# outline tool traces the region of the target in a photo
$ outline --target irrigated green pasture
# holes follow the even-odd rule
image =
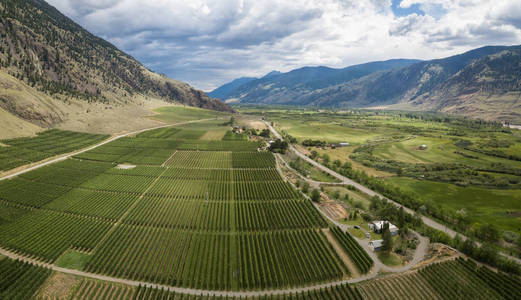
[[[298,146],[305,151],[315,150],[318,154],[317,161],[325,164],[324,155],[329,155],[329,168],[335,168],[333,161],[350,162],[352,170],[363,172],[370,176],[385,178],[386,182],[413,193],[416,201],[420,203],[429,203],[441,208],[434,216],[443,218],[442,213],[449,219],[455,219],[458,214],[463,214],[473,223],[488,223],[496,225],[501,229],[521,234],[521,131],[505,128],[499,124],[438,114],[376,111],[336,111],[289,108],[239,108],[242,113],[262,115],[280,130],[296,138],[300,145],[306,140],[320,140],[328,143],[347,142],[352,144],[348,147],[323,147]],[[474,224],[466,224],[467,228]]]
[[[462,187],[447,183],[435,182],[426,180],[422,181],[400,177],[393,177],[386,180],[404,189],[418,193],[420,192],[423,200],[439,204],[445,208],[460,212],[468,216],[473,222],[480,223],[490,223],[495,224],[502,229],[517,232],[521,229],[521,217],[519,213],[521,210],[521,190],[517,189],[491,189],[476,187]]]

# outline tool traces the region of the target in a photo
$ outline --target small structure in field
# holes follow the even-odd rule
[[[351,144],[350,143],[346,142],[341,142],[337,145],[339,145],[339,147],[347,147]]]
[[[119,164],[115,167],[118,169],[128,170],[129,169],[133,169],[137,166],[136,165],[128,164]]]
[[[389,222],[387,221],[373,221],[373,222],[369,224],[369,226],[374,232],[378,233],[382,233],[385,224],[387,224],[389,225],[389,230],[392,236],[398,234],[398,227],[397,227]]]
[[[425,144],[423,144],[419,146],[419,150],[427,150],[427,145]]]
[[[369,245],[372,249],[374,251],[378,251],[382,249],[383,245],[383,240],[381,239],[379,240],[375,240],[370,242]]]

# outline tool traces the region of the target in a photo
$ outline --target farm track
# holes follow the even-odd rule
[[[207,119],[202,119],[163,125],[153,127],[139,130],[118,135],[112,137],[92,146],[76,151],[61,155],[56,158],[36,164],[28,168],[0,177],[0,180],[10,179],[22,174],[32,171],[39,168],[59,162],[76,155],[92,150],[101,146],[109,143],[121,138],[151,130],[169,127],[201,122],[219,119],[220,118],[211,118]]]
[[[368,244],[363,241],[357,240],[374,261],[375,264],[370,273],[364,276],[352,279],[341,280],[318,284],[295,288],[266,290],[260,291],[227,291],[207,290],[188,288],[184,288],[125,279],[87,272],[59,267],[53,264],[46,263],[27,256],[22,255],[0,248],[0,254],[4,255],[13,259],[17,259],[50,269],[59,272],[112,282],[125,284],[133,286],[140,286],[152,287],[189,295],[207,295],[237,297],[250,297],[266,295],[278,295],[311,291],[351,283],[359,282],[373,278],[377,276],[379,271],[392,272],[403,272],[408,270],[422,260],[427,246],[427,240],[416,233],[421,242],[418,246],[413,259],[408,265],[400,268],[391,268],[383,265],[369,249]],[[148,130],[184,124],[188,123],[204,121],[213,119],[205,119],[161,126],[122,135],[110,139],[84,150],[70,154],[67,154],[53,161],[19,172],[15,175],[9,175],[0,179],[4,179],[13,177],[46,165],[64,160],[69,157],[95,148],[122,137]],[[323,212],[319,209],[319,211],[322,215],[333,223],[339,226],[344,232],[349,226],[338,223],[330,218]],[[280,165],[276,164],[277,169],[281,174]],[[155,184],[152,182],[149,188]],[[126,212],[130,211],[134,204]],[[126,214],[119,219],[121,220]]]
[[[398,267],[390,267],[383,264],[369,247],[369,241],[360,239],[353,237],[362,247],[368,254],[374,262],[374,265],[369,273],[363,276],[357,278],[349,279],[348,283],[355,283],[367,280],[376,277],[380,271],[394,273],[404,272],[409,270],[422,261],[426,254],[429,242],[428,239],[422,236],[418,233],[412,230],[409,231],[416,235],[420,242],[415,251],[413,258],[406,266]],[[319,205],[311,200],[308,196],[299,190],[300,193],[313,204],[316,208],[325,218],[345,232],[352,226],[340,223],[333,219],[322,210],[321,210]],[[278,163],[277,163],[276,167],[282,177],[286,179],[294,188],[298,190],[296,186],[285,177]]]
[[[350,179],[328,168],[305,155],[290,144],[289,149],[302,159],[323,171],[342,181],[341,184],[354,186],[362,192],[370,196],[379,196],[380,198],[387,199],[392,204],[398,207],[402,207],[408,213],[414,215],[415,211],[400,204]],[[430,227],[444,232],[453,238],[458,234],[463,241],[468,240],[468,237],[451,229],[448,227],[426,216],[420,215],[424,224]],[[268,122],[264,121],[266,125],[277,139],[283,139],[282,137]],[[503,252],[499,252],[499,254],[520,264],[521,264],[521,259],[509,255]],[[477,245],[481,247],[481,243],[477,242]]]
[[[25,256],[11,251],[0,248],[0,254],[4,255],[13,259],[17,259],[54,270],[54,271],[112,282],[125,284],[133,286],[145,286],[158,288],[180,293],[192,295],[210,295],[221,296],[248,297],[266,295],[279,295],[291,293],[311,291],[351,283],[358,282],[376,277],[378,272],[382,267],[374,267],[371,273],[359,278],[341,280],[318,284],[314,284],[296,288],[267,290],[261,291],[229,291],[207,290],[170,286],[141,281],[130,280],[82,271],[63,268],[50,263],[46,263],[28,256]],[[136,204],[138,200],[120,217],[119,223]],[[370,256],[374,259],[376,264],[378,261],[367,247],[363,247],[365,251],[369,251]],[[63,158],[54,161],[57,162],[65,159],[77,153],[67,155]],[[117,222],[106,235],[105,238],[109,236],[111,231],[117,226]],[[91,147],[91,149],[98,147],[110,141],[105,142]],[[147,190],[154,185],[155,182],[150,184]],[[280,167],[276,163],[276,168],[280,171]],[[162,127],[175,126],[173,124]],[[100,245],[104,238],[97,244]],[[30,171],[26,170],[23,173]],[[319,212],[323,213],[320,209]]]

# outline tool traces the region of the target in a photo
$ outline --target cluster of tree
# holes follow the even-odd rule
[[[277,139],[270,145],[269,149],[271,152],[280,153],[285,153],[287,150],[289,146],[287,142],[279,139]]]
[[[433,217],[453,227],[459,231],[463,232],[467,235],[491,242],[498,242],[495,240],[490,240],[489,237],[494,235],[484,234],[484,231],[478,227],[472,225],[471,221],[465,213],[446,210],[439,204],[422,200],[420,196],[413,192],[403,190],[399,187],[377,178],[367,175],[364,171],[353,170],[349,164],[344,164],[338,167],[334,164],[327,164],[328,167],[345,176],[352,179],[369,188],[414,210]],[[392,215],[397,212],[391,205],[386,205],[377,215],[385,219],[391,219]]]
[[[521,170],[495,163],[488,168],[480,168],[458,163],[431,163],[427,164],[415,163],[409,163],[388,159],[383,159],[373,155],[374,145],[367,145],[356,149],[349,157],[365,166],[388,172],[395,173],[400,176],[444,182],[447,182],[462,186],[477,185],[499,187],[506,187],[512,185],[517,185],[521,182],[521,178],[494,176],[485,172],[501,173],[521,176]],[[468,144],[463,139],[460,144]]]
[[[409,228],[413,228],[421,234],[430,238],[431,242],[437,242],[446,244],[457,249],[479,261],[492,265],[504,271],[516,274],[521,274],[521,266],[514,261],[499,255],[497,247],[492,246],[494,242],[499,240],[500,237],[499,230],[492,225],[486,224],[479,225],[476,230],[485,243],[480,247],[471,239],[467,239],[464,243],[458,235],[454,238],[443,232],[424,225],[419,214],[412,215],[404,211],[403,207],[399,208],[389,202],[385,199],[376,196],[371,199],[370,210],[377,217],[397,224],[400,230]],[[521,238],[519,238],[519,245],[521,248]],[[399,234],[406,234],[401,232]]]
[[[264,130],[263,128],[259,134],[259,136],[263,137],[268,138],[270,137],[270,133],[271,134],[269,129],[265,128]]]
[[[302,145],[308,147],[322,147],[327,145],[326,141],[316,140],[307,139],[302,141]]]

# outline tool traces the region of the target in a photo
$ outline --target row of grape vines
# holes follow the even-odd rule
[[[275,164],[274,156],[270,153],[264,152],[234,152],[212,151],[177,151],[165,164],[170,167],[195,169],[200,168],[210,168],[208,169],[219,168],[225,169],[228,168],[273,168]]]
[[[169,285],[205,289],[227,290],[235,286],[239,288],[258,288],[296,286],[308,283],[342,278],[346,268],[336,254],[320,231],[312,230],[281,231],[262,233],[244,233],[228,234],[206,233],[137,226],[123,225],[117,227],[109,239],[102,243],[87,265],[88,271],[137,280],[156,282]]]
[[[349,285],[340,285],[329,288],[325,288],[296,293],[275,295],[266,295],[246,297],[232,297],[208,295],[204,293],[200,295],[189,295],[166,290],[141,286],[136,288],[127,286],[100,282],[91,280],[83,280],[79,287],[75,291],[71,298],[77,300],[88,300],[92,299],[109,300],[125,300],[129,299],[138,300],[237,300],[241,299],[248,300],[301,300],[305,299],[320,300],[355,300],[362,299],[362,297],[357,289]]]
[[[232,217],[236,220],[236,229],[243,231],[268,230],[326,227],[327,223],[307,200],[291,200],[280,202],[262,202],[258,203],[246,202],[218,202],[212,201],[207,203],[198,201],[181,200],[166,198],[144,197],[123,221],[128,224],[147,226],[177,228],[191,230],[228,231],[232,229]]]
[[[32,257],[49,262],[55,261],[66,249],[72,248],[84,251],[89,251],[96,245],[101,238],[113,225],[112,223],[50,211],[33,210],[16,219],[12,222],[4,224],[0,227],[0,241],[2,241],[2,247]]]
[[[367,273],[371,268],[374,262],[369,256],[365,250],[360,246],[348,232],[344,232],[337,227],[332,227],[331,231],[344,249],[349,255],[361,273]]]
[[[52,129],[38,134],[36,137],[27,137],[5,140],[0,140],[1,143],[10,147],[0,147],[0,171],[10,169],[30,163],[39,161],[52,156],[83,148],[96,143],[100,142],[108,137],[107,135],[92,134]]]
[[[47,269],[48,268],[37,267],[25,262],[18,261],[5,258],[0,259],[0,299],[13,300],[23,300],[32,298],[40,287],[51,274],[51,270]]]
[[[407,274],[392,276],[381,279],[365,281],[357,286],[364,298],[373,299],[521,299],[521,278],[496,272],[485,266],[478,267],[473,261],[460,258],[446,262],[432,264],[421,269]]]

